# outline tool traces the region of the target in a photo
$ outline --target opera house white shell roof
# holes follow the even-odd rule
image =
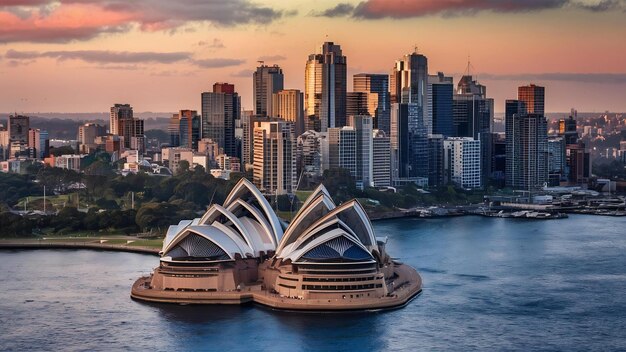
[[[255,258],[275,252],[276,257],[284,261],[289,260],[296,263],[353,263],[374,262],[376,257],[374,254],[378,247],[372,226],[363,207],[355,200],[336,206],[322,184],[311,194],[283,233],[283,225],[261,192],[248,180],[241,179],[227,197],[223,205],[213,204],[201,218],[183,221],[169,228],[162,249],[162,261],[226,261],[241,258]]]

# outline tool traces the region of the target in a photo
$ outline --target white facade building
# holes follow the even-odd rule
[[[469,137],[452,137],[444,139],[444,172],[446,180],[450,181],[463,188],[481,188],[481,172],[480,141]]]

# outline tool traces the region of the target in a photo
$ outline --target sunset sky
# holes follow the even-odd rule
[[[350,87],[353,74],[361,72],[389,73],[394,61],[417,46],[419,51],[428,57],[430,74],[441,71],[458,79],[465,70],[469,55],[473,73],[496,101],[496,111],[502,111],[505,98],[516,98],[516,87],[530,82],[546,86],[546,111],[568,111],[572,107],[585,112],[626,111],[626,0],[373,0],[340,2],[320,0],[134,0],[0,0],[0,112],[104,112],[114,103],[130,103],[136,111],[168,112],[183,109],[200,109],[200,92],[210,90],[213,83],[219,81],[235,83],[245,109],[252,106],[252,73],[259,59],[284,69],[286,88],[303,89],[305,60],[326,40],[340,44],[347,58]]]

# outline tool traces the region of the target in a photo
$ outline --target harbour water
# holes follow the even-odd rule
[[[130,287],[134,280],[157,265],[157,258],[149,255],[81,250],[0,251],[0,350],[164,350],[191,351],[195,350],[298,351],[338,350],[347,351],[388,350],[408,351],[425,350],[626,350],[626,218],[574,215],[567,219],[538,221],[474,217],[393,220],[374,223],[378,236],[389,236],[388,253],[417,268],[424,280],[424,292],[404,308],[391,311],[353,313],[309,314],[276,311],[254,305],[231,307],[148,304],[129,299]]]

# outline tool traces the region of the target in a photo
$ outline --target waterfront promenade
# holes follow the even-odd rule
[[[26,239],[0,239],[0,249],[87,249],[139,253],[157,255],[161,247],[162,239],[150,240],[139,240],[128,238],[96,238],[74,237],[69,237],[65,238]]]

